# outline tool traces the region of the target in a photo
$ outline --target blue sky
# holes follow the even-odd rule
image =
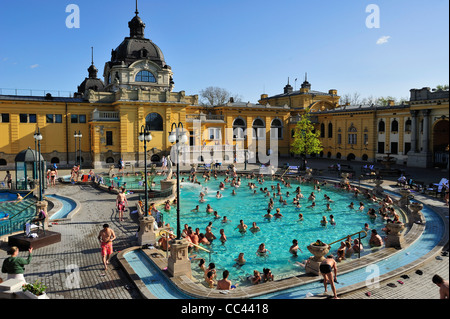
[[[271,95],[281,94],[289,76],[292,85],[298,89],[306,71],[313,90],[326,91],[337,88],[339,95],[357,92],[362,96],[393,96],[399,98],[409,98],[409,89],[449,83],[449,2],[445,0],[431,0],[427,1],[405,0],[388,1],[374,0],[311,1],[289,0],[270,1],[262,0],[139,0],[140,16],[146,24],[145,35],[160,47],[174,73],[175,91],[183,90],[190,96],[209,86],[218,86],[242,97],[244,101],[257,102],[262,92]],[[0,88],[76,91],[77,87],[86,77],[91,58],[91,46],[95,46],[94,61],[102,77],[105,62],[109,61],[111,53],[129,33],[128,22],[134,16],[135,0],[68,0],[20,0],[0,2]],[[66,7],[75,3],[80,9],[80,28],[66,28]],[[365,21],[371,13],[365,12],[368,4],[376,4],[380,10],[380,28],[368,28]],[[381,44],[376,43],[382,37],[388,40]]]

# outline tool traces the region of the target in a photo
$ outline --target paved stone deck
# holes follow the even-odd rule
[[[51,299],[141,299],[141,295],[127,275],[119,265],[116,258],[112,258],[110,267],[105,274],[101,260],[99,244],[97,236],[104,223],[108,223],[114,230],[118,238],[113,245],[115,254],[127,248],[137,245],[136,235],[137,227],[137,221],[133,214],[126,214],[125,222],[118,222],[115,207],[115,195],[106,193],[87,185],[76,185],[66,184],[56,186],[54,193],[72,198],[81,204],[81,208],[78,213],[73,216],[71,220],[61,221],[51,225],[51,230],[62,233],[61,243],[38,249],[34,251],[32,263],[26,269],[25,276],[28,282],[38,280],[42,281],[49,287],[47,293]],[[364,288],[339,295],[343,299],[435,299],[439,298],[438,289],[431,281],[431,277],[435,274],[440,274],[444,279],[448,279],[449,269],[449,257],[443,257],[440,261],[434,257],[417,267],[423,271],[423,276],[416,275],[415,268],[404,273],[409,275],[410,279],[393,278],[380,283],[380,287],[375,289]],[[427,183],[437,182],[443,177],[448,177],[448,171],[408,169]],[[448,217],[448,208],[441,199],[424,198],[424,202]],[[3,238],[0,248],[0,261],[7,257],[7,238]],[[132,195],[128,197],[131,204],[137,201],[137,197]],[[396,183],[386,179],[383,186],[392,185]],[[392,288],[385,285],[391,282],[396,283],[398,287]],[[324,167],[328,166],[330,162],[324,161],[319,163]],[[364,295],[368,290],[372,293],[371,297]],[[405,283],[401,286],[396,280],[401,280]],[[47,193],[53,193],[51,187]],[[20,256],[27,256],[24,251]],[[0,277],[5,278],[4,273]],[[448,250],[448,243],[445,249]]]

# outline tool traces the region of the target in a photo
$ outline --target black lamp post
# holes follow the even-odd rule
[[[169,143],[176,143],[176,155],[177,165],[177,238],[175,239],[180,240],[181,238],[180,211],[180,171],[179,148],[179,143],[185,144],[188,138],[181,122],[179,122],[178,125],[176,123],[172,123],[171,132],[169,136]]]
[[[75,166],[78,162],[78,158],[79,159],[79,163],[80,169],[81,171],[81,142],[82,134],[80,130],[77,134],[76,130],[74,133],[75,143]],[[78,148],[77,147],[77,138],[79,139]],[[79,151],[79,156],[78,154]]]
[[[144,183],[145,191],[145,209],[144,216],[148,216],[148,194],[147,173],[147,142],[151,142],[152,138],[150,131],[148,127],[149,126],[143,125],[141,128],[140,133],[138,137],[139,141],[144,142],[144,173],[145,179]]]
[[[35,144],[36,146],[36,141],[38,146],[37,152],[38,160],[37,167],[38,171],[39,189],[39,200],[42,201],[43,187],[43,174],[41,168],[41,145],[40,141],[41,141],[43,137],[40,131],[39,127],[38,127],[34,134]]]

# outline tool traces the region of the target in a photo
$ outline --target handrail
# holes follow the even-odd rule
[[[21,213],[33,205],[35,205],[35,203],[33,202],[25,208],[23,209],[22,210],[11,217],[10,216],[9,220],[13,219],[13,218]]]
[[[32,190],[26,195],[22,198],[14,203],[14,205],[15,205],[20,202],[28,196],[38,188],[38,186],[36,187]]]
[[[288,167],[281,176],[281,178],[287,173],[290,168]]]
[[[361,233],[364,233],[365,235],[366,236],[362,237],[359,238],[363,238],[367,237],[367,232],[363,230],[361,231],[360,231],[350,235],[348,235],[344,237],[329,244],[327,245],[330,246],[335,243],[339,242],[344,239],[345,239],[350,236],[350,237]]]

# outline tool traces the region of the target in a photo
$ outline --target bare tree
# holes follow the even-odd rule
[[[225,89],[217,87],[210,86],[200,91],[201,103],[206,106],[211,106],[222,105],[229,101],[230,97],[232,97],[231,93]]]

